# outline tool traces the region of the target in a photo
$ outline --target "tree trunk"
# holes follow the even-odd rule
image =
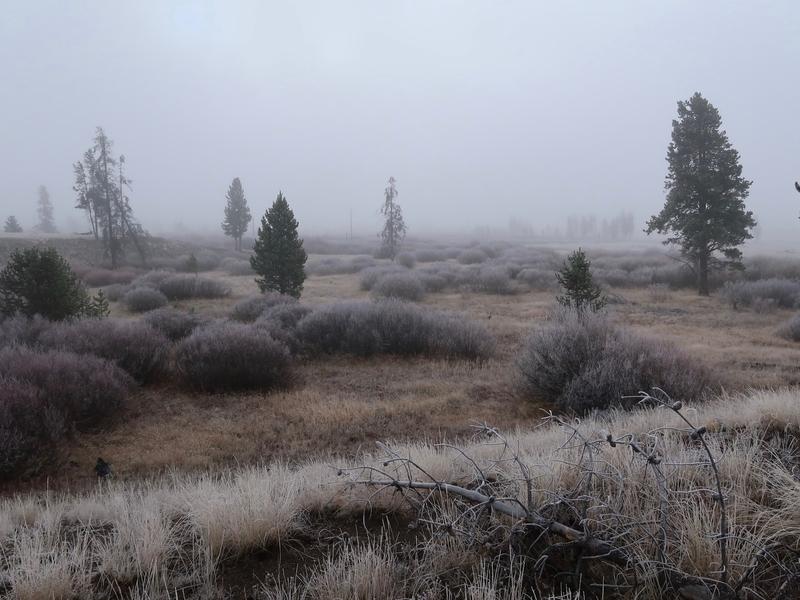
[[[698,294],[702,296],[709,296],[708,271],[708,256],[704,254],[698,260],[697,272],[698,288]]]

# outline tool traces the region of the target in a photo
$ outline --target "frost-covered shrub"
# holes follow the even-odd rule
[[[531,267],[521,269],[515,279],[525,284],[533,290],[549,290],[555,288],[556,284],[555,271],[552,269],[546,269]]]
[[[800,281],[772,278],[755,281],[745,281],[729,282],[725,284],[721,291],[721,297],[735,309],[742,307],[753,307],[758,300],[763,305],[765,300],[772,300],[775,306],[783,308],[794,308],[800,299]]]
[[[176,368],[183,381],[189,386],[206,391],[223,391],[243,389],[267,389],[287,385],[290,381],[290,353],[286,346],[253,326],[228,322],[215,324],[197,330],[178,344],[175,354]]]
[[[377,284],[379,280],[390,274],[407,273],[409,270],[401,266],[391,264],[393,265],[383,265],[366,268],[361,273],[360,288],[365,291],[369,291]]]
[[[372,289],[373,296],[377,298],[392,298],[410,301],[420,301],[424,296],[425,290],[422,283],[417,275],[411,272],[404,273],[395,273],[389,274],[379,279]]]
[[[268,292],[247,297],[237,302],[233,308],[230,317],[234,320],[242,322],[253,322],[259,318],[266,310],[275,306],[285,304],[294,304],[298,301],[293,297],[275,292]]]
[[[396,257],[396,262],[400,265],[409,269],[412,269],[416,263],[416,259],[414,254],[410,252],[400,252]]]
[[[492,354],[494,347],[493,337],[483,326],[457,315],[428,311],[416,305],[394,300],[386,300],[378,302],[342,302],[321,307],[300,321],[297,328],[298,338],[304,351],[311,353],[348,354],[367,356],[384,353],[406,355],[422,354],[480,360],[486,359]]]
[[[0,480],[15,474],[23,466],[36,456],[43,456],[47,447],[53,440],[48,439],[47,430],[42,426],[41,419],[44,412],[38,390],[33,384],[6,377],[0,377]],[[64,429],[63,424],[60,429]]]
[[[148,287],[130,289],[121,299],[128,309],[133,312],[147,312],[165,306],[168,302],[167,298],[161,291]]]
[[[430,293],[440,292],[446,289],[448,285],[448,280],[444,277],[438,274],[423,272],[418,273],[419,280],[425,291]]]
[[[190,275],[172,275],[162,280],[158,285],[158,289],[170,300],[181,300],[193,298],[205,298],[209,299],[225,297],[230,294],[231,290],[225,283],[218,280]]]
[[[447,255],[444,250],[436,249],[420,249],[415,252],[415,258],[417,262],[428,263],[447,260]]]
[[[231,288],[223,282],[215,279],[199,277],[195,279],[194,297],[208,299],[223,298],[231,294]]]
[[[34,345],[42,334],[53,326],[53,322],[46,319],[38,315],[31,317],[26,317],[20,314],[0,320],[0,347],[12,345]]]
[[[131,282],[132,287],[145,287],[158,288],[161,283],[168,278],[174,276],[174,272],[166,270],[153,270],[141,275]]]
[[[290,304],[278,304],[266,309],[259,318],[255,321],[254,326],[277,341],[285,344],[292,354],[296,354],[302,349],[297,334],[297,324],[312,311],[311,307],[298,303]]]
[[[61,351],[39,351],[23,347],[11,347],[0,350],[0,378],[29,384],[36,387],[42,418],[53,420],[47,427],[49,437],[65,436],[73,426],[83,430],[98,426],[116,414],[124,405],[133,382],[129,375],[108,361],[94,356],[82,356],[74,353]]]
[[[221,263],[220,267],[230,275],[235,276],[251,276],[255,274],[249,261],[249,260],[226,258]]]
[[[114,302],[120,301],[127,292],[134,288],[129,284],[112,284],[102,288],[105,295],[108,300]]]
[[[143,321],[172,341],[176,341],[184,338],[191,334],[202,322],[201,318],[196,314],[183,311],[169,307],[164,307],[147,313],[143,318]]]
[[[555,403],[559,408],[582,412],[614,406],[632,406],[635,400],[624,398],[657,387],[664,389],[676,400],[692,400],[700,398],[714,384],[710,372],[695,359],[669,343],[637,335],[612,323],[606,314],[587,311],[580,313],[564,310],[558,312],[550,321],[534,331],[525,344],[518,362],[525,390],[536,399]]]
[[[499,266],[494,266],[490,267],[483,267],[477,273],[472,285],[474,290],[491,294],[508,294],[512,292],[511,279],[506,268]]]
[[[106,286],[114,284],[129,284],[137,277],[138,273],[136,270],[128,269],[120,269],[114,270],[99,268],[94,268],[82,273],[81,278],[86,284],[92,287],[97,287]]]
[[[141,382],[151,381],[166,370],[166,361],[169,341],[165,336],[143,321],[116,319],[84,319],[78,321],[54,324],[50,329],[40,335],[38,341],[43,348],[57,349],[80,354],[92,354],[113,362]]]
[[[465,265],[479,264],[485,262],[489,257],[483,250],[476,248],[471,248],[463,251],[458,255],[458,262]]]
[[[318,275],[322,276],[327,275],[346,274],[357,273],[369,267],[375,266],[376,262],[374,258],[370,256],[356,256],[346,258],[334,257],[310,258],[306,264],[306,272],[310,275]]]
[[[785,339],[796,342],[800,342],[800,315],[796,315],[791,318],[782,324],[778,331],[779,336]]]

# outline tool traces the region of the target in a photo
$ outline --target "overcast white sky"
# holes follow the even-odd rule
[[[260,214],[282,188],[306,232],[345,232],[351,208],[357,230],[376,230],[385,179],[395,176],[410,231],[505,226],[511,216],[538,225],[561,222],[570,212],[609,215],[628,208],[642,224],[663,203],[664,160],[677,101],[699,91],[718,107],[731,140],[741,154],[745,175],[754,181],[749,204],[763,223],[764,235],[795,234],[800,201],[792,182],[800,177],[800,3],[796,1],[490,1],[335,1],[313,2],[87,1],[0,0],[0,165],[0,217],[15,213],[25,226],[33,225],[37,185],[47,184],[62,224],[68,214],[81,224],[82,215],[73,208],[72,165],[90,145],[95,126],[102,125],[125,157],[134,185],[131,202],[146,228],[166,230],[179,221],[189,227],[218,230],[227,185],[240,176],[253,211]]]

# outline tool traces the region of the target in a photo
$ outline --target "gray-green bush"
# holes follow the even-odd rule
[[[317,308],[298,323],[297,335],[303,350],[308,353],[349,354],[364,356],[384,354],[439,356],[472,360],[485,360],[493,354],[495,341],[483,325],[457,315],[431,311],[417,305],[395,300],[386,300],[377,302],[341,302]]]
[[[611,406],[631,407],[636,401],[626,397],[657,387],[668,389],[675,400],[697,400],[716,384],[710,372],[696,359],[667,342],[640,336],[613,323],[607,315],[588,311],[558,310],[549,321],[534,331],[524,345],[518,363],[524,390],[536,399],[554,403],[561,408],[581,413]]]
[[[214,324],[197,330],[178,344],[175,353],[175,363],[177,372],[186,385],[208,392],[217,392],[244,389],[260,389],[265,390],[289,384],[291,379],[291,360],[288,348],[256,327],[236,323],[227,322]]]

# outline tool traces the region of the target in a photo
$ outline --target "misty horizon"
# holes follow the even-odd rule
[[[180,230],[219,234],[226,189],[234,177],[240,177],[256,223],[281,189],[307,234],[345,235],[349,230],[351,211],[354,233],[364,236],[378,232],[383,190],[390,175],[395,177],[410,236],[441,231],[507,230],[511,220],[537,229],[561,227],[569,216],[594,214],[601,220],[629,210],[635,216],[637,236],[664,201],[665,156],[677,102],[700,90],[719,110],[732,144],[740,152],[744,176],[754,181],[747,203],[770,239],[793,239],[798,209],[793,183],[800,175],[792,124],[800,96],[793,77],[800,44],[800,9],[788,0],[765,7],[722,3],[643,3],[628,1],[593,6],[515,3],[436,4],[414,3],[378,8],[368,3],[274,5],[175,2],[137,6],[9,2],[0,27],[0,47],[7,93],[3,97],[2,160],[7,172],[0,185],[3,216],[15,214],[27,230],[34,224],[38,185],[47,185],[60,227],[86,231],[85,216],[74,207],[72,166],[91,144],[96,126],[102,126],[127,160],[126,171],[132,180],[131,203],[142,226],[155,233]]]

